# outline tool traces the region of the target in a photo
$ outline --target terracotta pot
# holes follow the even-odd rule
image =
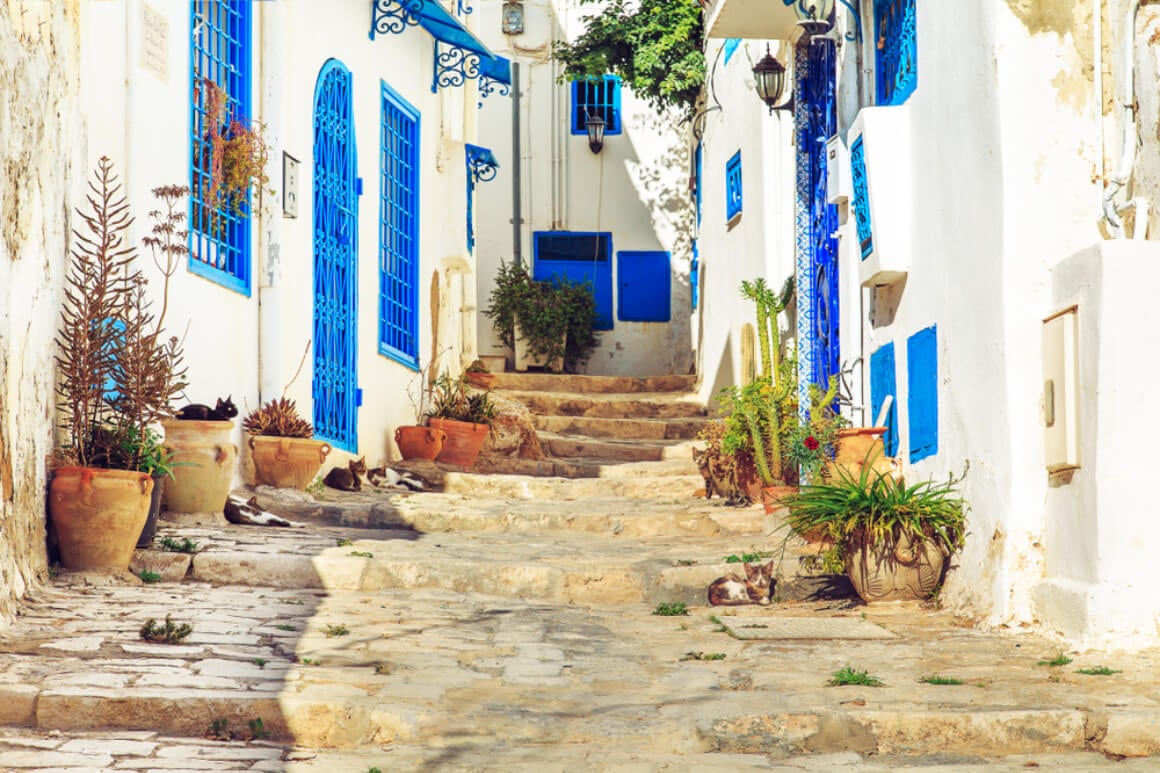
[[[174,455],[173,477],[165,486],[164,503],[167,510],[178,513],[221,513],[233,483],[238,447],[231,441],[233,421],[171,420],[162,423],[165,432],[164,447]]]
[[[469,468],[473,466],[488,435],[490,427],[486,424],[478,424],[447,419],[430,418],[427,423],[430,427],[444,431],[446,436],[442,449],[436,458],[438,462]]]
[[[150,547],[155,537],[162,504],[162,499],[169,477],[165,475],[151,475],[154,486],[151,495],[147,518],[135,545],[137,549],[144,549]]]
[[[926,540],[914,546],[908,538],[901,538],[892,546],[852,538],[844,554],[846,573],[859,596],[866,602],[897,600],[924,600],[929,598],[941,581],[946,565],[946,553],[932,540]]]
[[[50,487],[48,509],[60,550],[61,563],[68,570],[126,571],[147,518],[154,484],[150,475],[144,472],[78,467],[62,467],[55,471]]]
[[[871,460],[871,469],[881,474],[892,474],[896,472],[894,460],[885,454],[883,440],[887,427],[863,427],[861,428],[846,428],[838,430],[838,442],[834,461],[827,464],[827,478],[832,480],[836,475],[836,468],[840,466],[857,478],[860,474],[867,459]]]
[[[761,500],[767,515],[772,515],[784,509],[778,500],[787,496],[798,493],[799,489],[797,486],[763,486],[761,490]]]
[[[496,374],[490,373],[471,371],[466,371],[464,375],[466,383],[479,389],[485,390],[489,390],[493,388],[497,380]]]
[[[394,436],[395,441],[404,460],[417,459],[432,461],[438,456],[443,447],[447,435],[443,430],[422,426],[401,426],[396,429]]]
[[[305,490],[318,474],[331,448],[325,441],[308,438],[296,438],[255,435],[248,438],[257,484]]]

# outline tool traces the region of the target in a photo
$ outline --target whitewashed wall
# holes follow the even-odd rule
[[[592,7],[556,0],[525,2],[525,33],[512,36],[501,35],[500,0],[476,0],[472,20],[480,37],[497,53],[520,63],[522,85],[521,125],[523,218],[522,247],[525,264],[531,266],[534,230],[611,231],[613,244],[613,330],[603,332],[585,371],[590,374],[639,376],[689,372],[692,366],[689,272],[692,207],[688,181],[690,165],[686,139],[688,127],[675,115],[660,115],[622,88],[623,134],[606,136],[602,153],[591,154],[585,137],[569,133],[570,84],[556,82],[560,69],[549,59],[552,41],[576,37],[584,28],[580,17],[594,12]],[[493,150],[501,165],[496,179],[477,188],[476,212],[479,308],[485,309],[500,260],[512,260],[512,129],[510,99],[494,96],[487,98],[480,116],[479,143]],[[623,322],[617,319],[616,253],[625,250],[665,250],[671,252],[671,323]],[[489,320],[481,317],[478,332],[481,354],[505,354]]]

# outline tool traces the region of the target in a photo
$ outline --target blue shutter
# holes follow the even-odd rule
[[[587,116],[591,114],[603,117],[605,121],[605,136],[618,135],[622,133],[621,114],[621,82],[619,77],[614,75],[606,75],[601,78],[586,78],[573,81],[571,91],[572,104],[571,115],[571,133],[577,135],[587,135]]]
[[[742,212],[743,200],[741,154],[739,149],[729,160],[726,165],[726,218],[728,222]]]
[[[668,322],[671,318],[671,278],[670,253],[663,251],[622,251],[617,253],[618,297],[618,319],[625,321],[650,322]]]
[[[912,463],[938,453],[938,392],[937,337],[936,326],[931,326],[916,333],[909,338],[907,344],[908,412],[910,451],[909,458]]]
[[[876,420],[887,396],[893,396],[894,400],[886,418],[885,425],[887,429],[884,438],[885,453],[890,457],[898,454],[897,408],[897,398],[894,343],[887,343],[870,355],[871,421]]]

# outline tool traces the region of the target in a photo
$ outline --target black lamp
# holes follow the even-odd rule
[[[793,10],[799,20],[798,25],[802,30],[807,40],[824,35],[833,27],[829,21],[834,9],[834,0],[796,0],[793,4]]]
[[[793,111],[794,106],[792,97],[784,104],[778,104],[783,98],[786,80],[786,68],[777,59],[773,57],[767,44],[767,52],[753,67],[756,90],[759,97],[767,106],[771,115],[775,110],[782,111]]]
[[[588,145],[591,151],[595,154],[599,154],[602,150],[606,124],[605,119],[599,114],[588,113],[586,117],[586,129],[588,137]]]

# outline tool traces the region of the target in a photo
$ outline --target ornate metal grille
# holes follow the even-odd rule
[[[192,36],[190,50],[191,146],[190,167],[190,271],[249,296],[251,271],[250,202],[249,193],[239,204],[209,202],[213,181],[214,160],[212,137],[226,128],[210,126],[207,112],[213,87],[225,94],[225,124],[234,119],[246,121],[250,114],[251,68],[251,35],[250,0],[196,0],[190,4]]]
[[[916,0],[874,0],[874,15],[877,53],[875,62],[878,105],[897,105],[905,101],[914,90],[917,84]]]
[[[357,447],[357,213],[356,150],[352,117],[351,73],[342,63],[330,59],[323,67],[316,86],[314,106],[313,192],[314,256],[314,336],[313,419],[316,435],[345,450],[354,451]]]
[[[742,212],[743,206],[742,170],[740,150],[726,162],[726,221],[732,221],[734,217]]]
[[[411,367],[418,367],[417,313],[418,305],[419,165],[419,113],[384,83],[382,89],[380,155],[380,213],[379,236],[380,266],[379,315],[379,348],[381,353]]]
[[[474,194],[476,186],[479,182],[486,182],[495,178],[499,165],[494,155],[490,149],[470,144],[465,144],[465,159],[467,183],[467,193],[466,197],[467,209],[466,221],[467,241],[467,247],[469,252],[473,251],[475,243],[474,224]]]
[[[864,141],[860,135],[854,142],[850,150],[851,176],[854,199],[854,212],[856,224],[856,230],[862,259],[867,258],[873,251],[873,234],[866,169]]]

